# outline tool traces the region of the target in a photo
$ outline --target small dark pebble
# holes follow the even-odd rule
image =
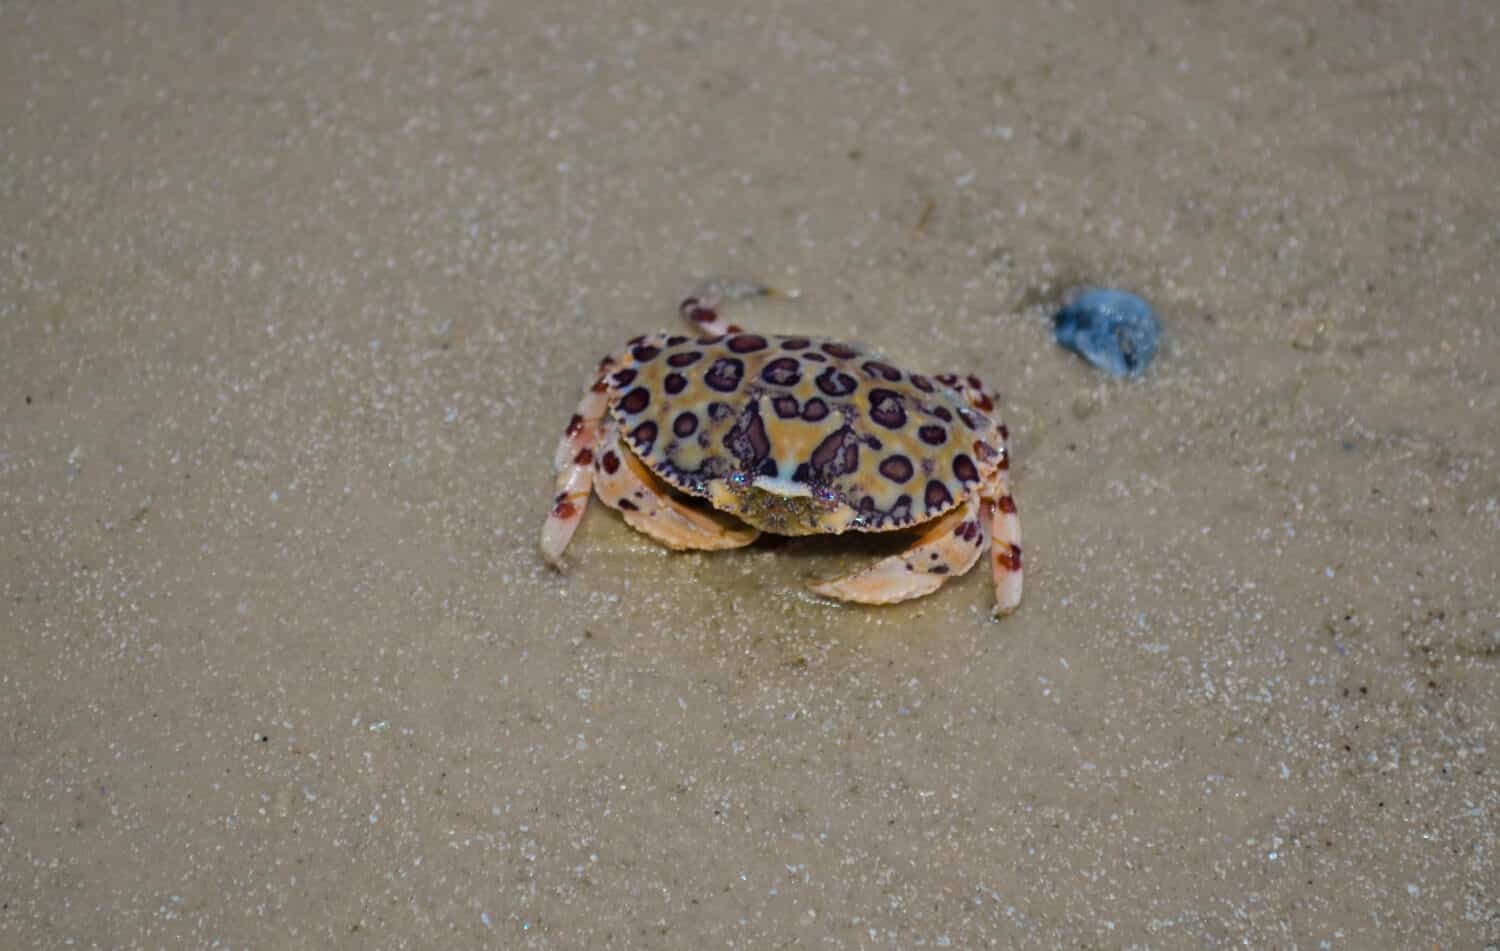
[[[1053,316],[1055,338],[1060,345],[1079,354],[1096,366],[1117,377],[1141,375],[1155,356],[1160,336],[1160,323],[1151,306],[1142,298],[1128,292],[1111,289],[1094,289],[1083,292]]]

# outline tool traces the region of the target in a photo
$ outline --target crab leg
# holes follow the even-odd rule
[[[780,292],[771,287],[751,282],[721,281],[715,280],[703,284],[686,297],[679,306],[680,314],[707,337],[740,332],[742,328],[720,316],[718,311],[722,304],[747,298],[781,296]]]
[[[1010,613],[1018,607],[1022,594],[1023,580],[1020,524],[1015,503],[1005,483],[1003,479],[997,483],[998,498],[985,497],[982,504],[992,520],[991,546],[995,592],[994,616],[1000,617]]]
[[[986,516],[991,522],[991,552],[995,593],[994,616],[998,618],[1015,611],[1021,599],[1023,586],[1021,528],[1016,505],[1010,491],[1008,481],[1010,462],[1007,427],[1002,423],[994,422],[990,441],[976,446],[976,455],[981,458],[982,498]],[[998,451],[985,452],[993,446],[999,446]]]
[[[1008,486],[1009,463],[1008,430],[1004,424],[993,420],[990,440],[976,443],[975,454],[980,459],[983,484],[981,495],[985,509],[984,516],[991,524],[993,575],[995,590],[995,617],[1001,617],[1014,611],[1021,601],[1023,576],[1022,567],[1021,530],[1015,503]],[[964,397],[974,409],[989,416],[993,415],[997,399],[976,376],[939,375],[937,380]]]
[[[600,451],[595,461],[595,488],[602,502],[621,512],[627,524],[674,550],[717,550],[741,547],[754,541],[760,532],[742,523],[697,510],[671,497],[659,481],[621,441],[616,423],[610,418],[604,424],[599,443]]]
[[[977,410],[988,415],[995,412],[996,398],[977,377],[970,375],[961,377],[953,374],[941,374],[936,377],[938,381],[963,397]]]
[[[972,495],[964,504],[942,516],[907,550],[880,560],[864,570],[838,578],[808,585],[815,593],[840,600],[872,604],[887,604],[918,597],[934,592],[948,579],[962,575],[971,569],[984,549],[989,536],[989,524],[981,515],[981,501]]]
[[[590,388],[570,421],[556,452],[554,465],[557,470],[556,491],[541,534],[541,550],[544,557],[553,567],[560,567],[561,557],[581,521],[592,490],[593,468],[593,446],[596,440],[599,421],[607,406],[607,388],[601,379]]]
[[[623,349],[604,358],[601,362],[594,380],[586,391],[567,426],[554,454],[554,467],[557,471],[556,488],[552,505],[542,529],[540,546],[544,558],[554,567],[559,567],[561,558],[584,514],[593,485],[594,463],[601,422],[608,409],[611,388],[610,376],[635,362],[635,352],[644,348],[660,346],[666,335],[659,334],[634,339]]]

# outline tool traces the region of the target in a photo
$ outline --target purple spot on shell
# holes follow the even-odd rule
[[[872,376],[878,376],[889,382],[898,382],[902,376],[901,371],[886,363],[879,361],[866,361],[862,366],[863,371]]]
[[[957,414],[967,428],[973,430],[977,428],[975,417],[968,410],[961,408],[957,408]]]
[[[643,387],[637,387],[629,392],[620,402],[621,409],[633,414],[642,412],[650,403],[650,393]]]
[[[816,422],[826,417],[829,412],[828,406],[822,399],[815,397],[807,401],[802,408],[802,419],[811,422]]]
[[[727,342],[727,346],[730,351],[737,353],[748,353],[767,348],[767,342],[764,337],[752,334],[741,334],[730,338]]]
[[[681,368],[692,364],[703,358],[703,352],[696,350],[689,350],[671,354],[667,359],[667,363],[672,367]]]
[[[819,363],[826,363],[828,358],[824,354],[813,351],[809,351],[804,353],[800,354],[801,359],[812,362]]]
[[[851,347],[845,344],[837,342],[826,342],[821,347],[822,351],[832,356],[841,359],[848,359],[858,355],[858,351]]]
[[[799,415],[799,406],[797,400],[790,396],[778,396],[771,402],[778,417],[783,419],[794,418]]]
[[[630,433],[630,437],[640,450],[650,450],[658,434],[658,428],[655,422],[649,420],[640,424]]]
[[[857,470],[859,463],[859,438],[850,427],[844,426],[821,441],[810,455],[808,461],[811,467],[822,478],[841,475]]]
[[[687,385],[687,380],[683,375],[676,373],[668,373],[663,380],[663,387],[666,392],[671,395],[675,395],[681,392]]]
[[[763,423],[759,414],[755,412],[746,431],[746,437],[756,457],[766,457],[770,450],[770,444]]]
[[[876,423],[891,429],[897,429],[905,424],[907,417],[900,396],[891,390],[880,388],[870,390],[870,401],[871,405],[870,416]]]
[[[810,463],[814,468],[823,469],[830,465],[836,458],[842,446],[845,432],[841,430],[826,437],[814,450],[810,458]]]
[[[927,377],[920,374],[912,374],[910,378],[911,383],[918,389],[924,392],[930,393],[934,392],[934,387],[931,381]]]
[[[655,358],[660,352],[660,348],[653,346],[637,346],[632,349],[631,353],[637,363],[645,363]]]
[[[674,347],[686,342],[688,338],[684,336],[674,335],[667,338],[664,344],[669,347]]]
[[[912,477],[914,469],[910,460],[905,455],[893,455],[882,461],[878,467],[881,474],[897,483],[904,483]]]
[[[711,365],[704,378],[705,383],[711,388],[720,392],[733,392],[739,385],[742,379],[744,371],[744,362],[736,358],[725,357],[717,360]]]
[[[847,396],[856,389],[857,383],[853,377],[833,367],[829,367],[815,379],[820,390],[829,396],[838,397]]]
[[[673,433],[680,438],[685,438],[693,434],[698,426],[697,416],[691,412],[682,412],[673,420]]]
[[[912,520],[911,506],[913,501],[910,495],[903,494],[896,501],[889,513],[892,519],[899,524],[904,524]]]
[[[932,415],[946,422],[951,422],[953,418],[952,413],[945,407],[939,406],[932,409]]]
[[[927,484],[924,494],[924,503],[928,512],[942,511],[949,507],[953,501],[951,493],[943,483],[933,479]]]
[[[627,368],[619,371],[612,375],[612,382],[617,386],[624,386],[629,384],[637,377],[637,371],[633,369]]]
[[[953,465],[954,475],[963,483],[979,482],[979,474],[973,462],[967,454],[959,454],[954,458]]]
[[[770,442],[760,415],[757,402],[752,402],[743,412],[734,426],[724,438],[724,445],[750,469],[757,467],[760,461],[770,455]]]
[[[799,361],[792,357],[781,357],[770,362],[762,369],[761,377],[765,382],[781,386],[792,386],[801,380],[801,371]]]
[[[922,442],[934,446],[941,446],[947,441],[948,435],[944,427],[932,423],[919,428],[918,435]]]
[[[811,345],[811,339],[800,337],[785,338],[781,343],[782,349],[793,351],[801,350],[805,349]]]

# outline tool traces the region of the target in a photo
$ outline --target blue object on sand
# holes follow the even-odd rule
[[[1160,334],[1160,323],[1150,304],[1137,295],[1114,289],[1091,289],[1078,296],[1053,316],[1055,338],[1060,345],[1079,354],[1093,364],[1117,377],[1137,376],[1144,372],[1156,353]]]

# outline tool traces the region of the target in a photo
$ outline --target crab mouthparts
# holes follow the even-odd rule
[[[811,488],[801,483],[759,476],[750,484],[738,489],[722,481],[711,488],[711,501],[714,507],[734,514],[746,522],[764,531],[786,535],[837,534],[848,529],[853,511],[835,500],[831,503],[820,500]]]
[[[775,478],[763,475],[756,477],[752,483],[751,487],[773,495],[786,498],[811,497],[813,493],[811,487],[804,483],[787,479]]]

